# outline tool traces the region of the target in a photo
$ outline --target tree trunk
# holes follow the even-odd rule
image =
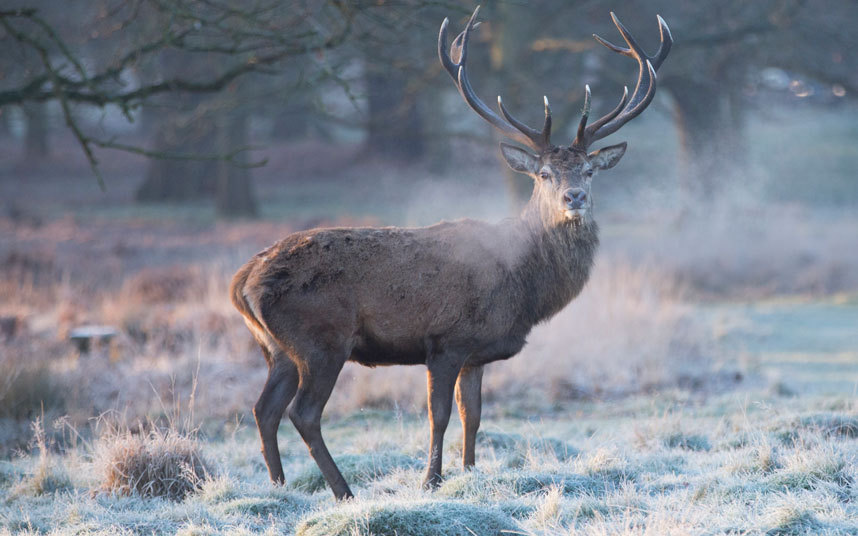
[[[734,179],[745,164],[746,154],[744,139],[744,127],[739,96],[726,90],[723,85],[684,78],[672,78],[664,83],[675,100],[675,118],[680,140],[680,185],[686,202],[701,198],[708,199],[720,195],[728,183]]]
[[[411,160],[421,157],[424,152],[422,121],[416,104],[417,100],[414,96],[407,93],[407,79],[394,68],[370,64],[367,66],[366,79],[368,97],[369,119],[367,145],[370,152],[386,157],[401,160]]]
[[[136,200],[146,202],[180,202],[214,197],[218,215],[229,217],[254,217],[259,213],[251,183],[250,169],[241,166],[247,163],[246,155],[238,154],[232,161],[218,160],[204,160],[154,159],[150,160],[145,181],[136,192]],[[154,146],[156,151],[166,154],[211,154],[226,155],[247,144],[247,134],[248,124],[245,116],[236,110],[220,110],[204,114],[180,113],[166,117],[155,130]]]
[[[143,202],[179,202],[210,197],[215,193],[216,185],[217,162],[212,161],[165,159],[154,158],[149,161],[144,182],[136,191],[136,200]],[[212,154],[216,141],[215,131],[216,127],[214,119],[207,114],[197,117],[191,112],[179,112],[164,117],[160,125],[154,128],[153,150],[165,154]]]
[[[437,90],[427,92],[424,96],[423,102],[426,121],[425,160],[429,170],[438,174],[445,175],[450,169],[452,147],[446,129],[449,125],[448,120],[444,113],[444,92]]]
[[[144,112],[144,121],[154,137],[152,144],[154,151],[166,155],[228,155],[238,148],[246,145],[248,124],[244,116],[220,97],[206,97],[196,94],[179,94],[169,99],[171,113],[164,113],[156,108]],[[176,202],[214,198],[218,215],[229,216],[256,216],[257,210],[250,182],[250,170],[222,160],[207,160],[154,158],[149,161],[145,180],[136,193],[136,200],[146,202]],[[214,58],[194,64],[188,64],[183,57],[168,50],[161,53],[159,63],[162,72],[185,76],[213,69]],[[234,100],[240,91],[239,86],[231,87]],[[239,155],[235,160],[240,163],[245,156]]]
[[[25,139],[25,148],[24,155],[27,160],[36,159],[41,159],[47,157],[49,152],[48,139],[49,127],[45,103],[30,103],[23,106],[23,110],[26,118],[27,125]]]
[[[274,115],[271,136],[279,140],[293,140],[302,141],[307,138],[311,130],[311,117],[313,106],[310,93],[295,88],[281,103],[277,105],[277,110]]]
[[[245,154],[237,154],[233,162],[225,161],[219,161],[217,167],[217,177],[216,206],[218,215],[226,217],[254,217],[258,215],[258,208],[252,186],[250,169],[246,167],[247,161]],[[247,118],[242,114],[234,110],[220,115],[217,120],[218,150],[221,154],[226,154],[236,149],[247,145]]]
[[[497,15],[497,21],[494,25],[490,54],[491,75],[495,82],[494,87],[503,88],[503,99],[505,107],[520,118],[524,106],[529,105],[522,102],[521,88],[520,84],[510,84],[509,80],[513,80],[516,68],[533,60],[530,56],[530,38],[533,34],[534,25],[528,11],[519,6],[504,2],[498,2],[495,7]],[[526,176],[512,170],[503,162],[502,167],[505,181],[510,198],[512,212],[517,215],[531,197],[533,190],[533,182]],[[493,129],[496,141],[509,141]],[[538,104],[531,102],[530,107]],[[503,161],[498,150],[498,157]]]

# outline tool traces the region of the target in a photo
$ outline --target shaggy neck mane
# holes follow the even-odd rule
[[[559,311],[578,295],[587,282],[599,242],[597,224],[589,216],[579,222],[572,222],[564,218],[555,207],[556,201],[550,198],[548,190],[537,185],[530,201],[516,222],[528,244],[519,262],[512,271],[511,282],[515,290],[510,296],[516,303],[519,320],[529,327],[548,319]]]

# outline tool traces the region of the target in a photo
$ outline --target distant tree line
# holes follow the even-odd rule
[[[264,164],[250,144],[251,118],[266,118],[273,138],[290,139],[328,136],[332,125],[347,125],[362,132],[366,150],[382,158],[444,162],[450,150],[450,126],[438,112],[453,86],[443,76],[434,51],[440,21],[448,15],[459,29],[474,6],[471,2],[418,0],[364,1],[322,0],[98,0],[71,3],[60,0],[32,0],[0,9],[0,125],[14,105],[26,119],[25,157],[38,158],[50,151],[50,132],[46,103],[58,103],[65,127],[74,135],[99,181],[98,149],[126,150],[152,158],[137,194],[140,201],[184,200],[210,195],[223,216],[253,216],[259,211],[251,180],[252,167]],[[858,95],[858,58],[853,54],[858,40],[847,21],[858,20],[858,4],[849,1],[785,0],[686,2],[636,0],[623,4],[620,16],[650,48],[657,40],[656,12],[668,20],[677,44],[659,76],[660,89],[669,95],[681,146],[680,174],[689,192],[712,196],[733,166],[743,165],[746,114],[753,105],[756,79],[763,68],[774,67],[838,88],[848,98]],[[632,83],[629,63],[597,50],[591,32],[615,39],[605,1],[533,0],[527,3],[492,2],[483,7],[473,67],[480,92],[501,92],[508,107],[525,116],[539,113],[541,93],[550,92],[558,125],[575,125],[585,82],[599,85],[596,106],[612,107],[622,85]],[[134,135],[111,132],[86,119],[91,108],[119,113],[139,126]],[[347,109],[325,97],[336,93]]]

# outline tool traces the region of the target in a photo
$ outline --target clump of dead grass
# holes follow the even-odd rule
[[[495,431],[479,431],[477,435],[477,448],[481,450],[485,449],[493,451],[493,455],[501,461],[505,467],[513,469],[523,468],[529,464],[533,465],[537,459],[539,464],[546,459],[555,462],[565,462],[578,456],[579,450],[566,442],[554,437],[546,437],[538,435],[525,435]],[[462,441],[460,437],[449,441],[450,446],[458,451],[462,449]]]
[[[193,383],[187,405],[187,410],[183,413],[182,397],[175,397],[172,407],[163,409],[168,413],[165,426],[159,426],[150,421],[144,425],[139,423],[135,428],[102,419],[105,430],[94,447],[94,464],[101,476],[100,491],[124,495],[136,494],[145,497],[161,497],[180,502],[188,494],[198,490],[215,475],[214,466],[203,456],[197,428],[193,427],[197,372],[194,376]]]
[[[119,292],[123,299],[133,303],[154,304],[184,301],[191,299],[202,299],[205,293],[205,278],[200,267],[192,265],[179,265],[181,266],[158,267],[150,267],[144,268],[125,280]]]
[[[128,429],[110,431],[100,438],[95,457],[95,464],[101,475],[100,491],[125,495],[137,494],[144,497],[162,497],[178,501],[199,488],[214,473],[213,466],[202,454],[200,444],[195,433],[185,433],[174,428],[160,429],[153,426],[148,432],[135,434]]]

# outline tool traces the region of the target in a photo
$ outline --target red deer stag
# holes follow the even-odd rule
[[[619,129],[650,105],[656,90],[656,72],[671,49],[672,39],[666,23],[659,17],[661,44],[655,56],[648,56],[617,18],[611,15],[628,48],[617,46],[595,36],[600,44],[639,63],[638,83],[629,99],[627,88],[615,109],[589,125],[590,91],[586,88],[583,112],[574,141],[567,147],[550,143],[551,115],[546,98],[544,126],[538,131],[513,118],[498,98],[499,116],[476,96],[469,81],[466,66],[469,36],[476,25],[477,7],[464,30],[446,51],[448,19],[443,20],[438,41],[439,59],[469,106],[504,135],[530,150],[501,143],[501,151],[509,167],[534,179],[534,193],[520,216],[493,224],[470,220],[444,222],[425,228],[355,228],[317,229],[295,233],[256,255],[234,275],[230,297],[261,347],[270,370],[254,412],[262,443],[262,452],[273,482],[285,482],[277,441],[278,426],[285,409],[338,500],[353,495],[322,439],[320,418],[342,368],[348,359],[369,366],[426,364],[428,371],[428,410],[431,427],[425,487],[435,487],[441,480],[443,439],[455,396],[464,430],[463,466],[474,466],[475,437],[480,421],[483,365],[518,354],[533,326],[557,313],[578,295],[588,279],[598,242],[590,192],[593,175],[616,165],[626,150],[626,142],[587,153],[590,145]]]

